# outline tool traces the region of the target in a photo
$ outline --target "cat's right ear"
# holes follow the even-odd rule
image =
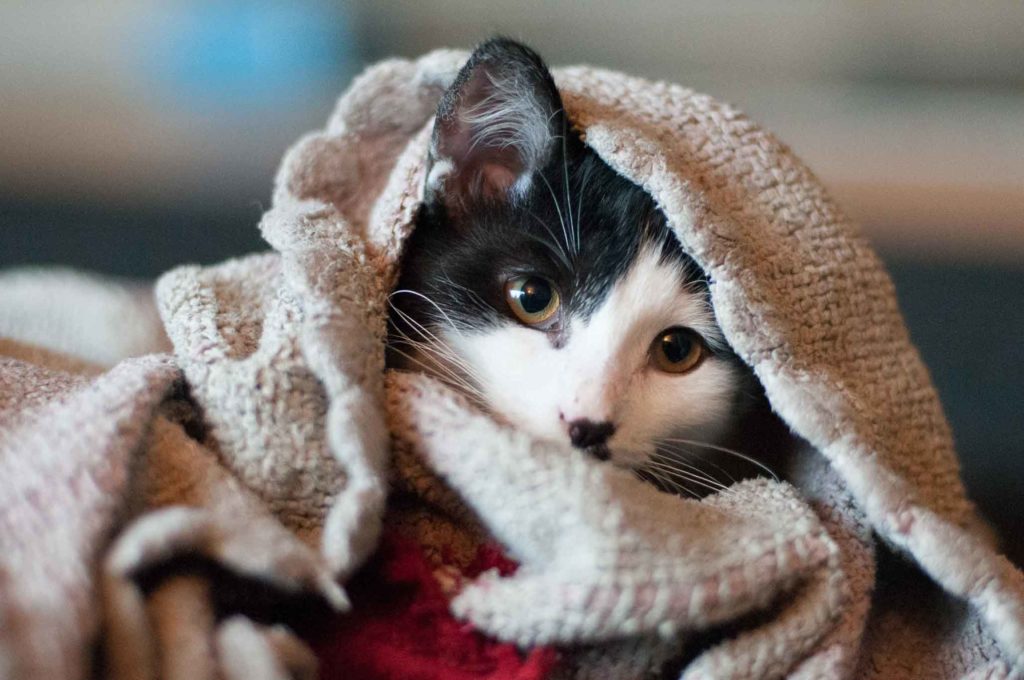
[[[538,55],[528,48],[513,41],[499,38],[488,41],[476,49],[440,102],[432,136],[426,186],[427,204],[443,205],[450,217],[457,218],[475,206],[489,202],[512,202],[525,195],[540,170],[546,165],[565,131],[566,123],[561,100],[550,73]]]

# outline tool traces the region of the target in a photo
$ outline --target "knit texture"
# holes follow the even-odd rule
[[[316,660],[300,634],[308,620],[351,608],[338,583],[353,587],[352,603],[366,602],[360,583],[399,585],[388,572],[351,579],[377,545],[382,526],[423,549],[414,574],[435,609],[442,604],[473,630],[449,636],[456,648],[483,640],[479,658],[504,672],[567,678],[637,678],[672,672],[685,678],[1014,677],[1024,669],[1024,576],[994,550],[965,495],[942,408],[900,316],[891,282],[872,251],[807,169],[776,139],[732,108],[686,89],[585,67],[554,71],[570,119],[601,158],[653,195],[682,245],[709,275],[712,304],[727,340],[760,380],[775,411],[806,444],[795,456],[789,483],[751,479],[700,501],[667,495],[621,471],[499,424],[447,387],[423,375],[384,371],[387,300],[421,198],[427,142],[436,102],[468,55],[442,50],[415,61],[393,60],[372,67],[345,92],[324,130],[303,137],[285,156],[260,229],[274,251],[207,267],[181,267],[161,277],[154,298],[166,336],[153,330],[154,306],[114,284],[45,272],[1,274],[0,333],[21,341],[0,348],[0,581],[0,673],[27,678],[86,677],[91,642],[102,636],[104,673],[114,678],[313,677]],[[518,566],[514,573],[474,570],[474,556],[495,542]],[[328,674],[360,647],[341,637],[335,649],[317,649]],[[165,349],[169,338],[174,351],[103,368],[123,356]],[[127,319],[141,340],[115,342]],[[81,297],[74,307],[57,303],[65,289]],[[24,343],[38,343],[76,356],[55,355]],[[399,607],[390,622],[416,619]]]

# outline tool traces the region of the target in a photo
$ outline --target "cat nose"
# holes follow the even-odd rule
[[[610,422],[596,422],[585,419],[572,420],[568,425],[568,432],[572,445],[577,448],[585,449],[604,445],[615,432],[615,426]]]

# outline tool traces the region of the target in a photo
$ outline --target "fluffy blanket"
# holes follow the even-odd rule
[[[774,410],[802,440],[785,481],[749,480],[699,501],[662,493],[622,470],[529,438],[477,411],[452,390],[424,376],[384,371],[387,299],[421,195],[426,145],[436,103],[467,55],[447,51],[373,66],[344,94],[325,129],[302,138],[284,158],[261,230],[274,251],[209,267],[185,266],[163,275],[156,287],[157,318],[135,288],[61,272],[21,271],[0,274],[0,423],[0,678],[314,678],[319,654],[324,677],[635,678],[674,674],[687,678],[1006,678],[1024,670],[1024,576],[995,550],[964,494],[948,427],[925,368],[910,343],[888,278],[876,257],[808,170],[776,139],[734,109],[686,89],[590,68],[555,70],[569,116],[604,161],[652,193],[684,247],[708,273],[714,310],[729,342],[760,380]]]

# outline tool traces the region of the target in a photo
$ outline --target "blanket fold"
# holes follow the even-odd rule
[[[637,678],[669,673],[686,678],[1018,677],[1024,670],[1024,575],[995,551],[962,488],[950,433],[934,389],[902,322],[891,282],[874,253],[808,170],[776,139],[731,107],[683,88],[586,67],[554,71],[570,119],[600,158],[653,195],[683,247],[707,273],[714,312],[731,347],[753,368],[773,408],[800,440],[785,478],[745,480],[699,501],[666,494],[623,471],[528,437],[495,421],[448,387],[422,375],[385,370],[388,298],[422,195],[424,164],[436,102],[468,55],[441,50],[414,61],[390,60],[370,68],[344,93],[324,130],[305,136],[285,155],[261,230],[273,252],[165,273],[149,301],[130,286],[46,271],[1,274],[0,347],[0,677],[74,679],[98,672],[113,678],[312,678],[317,672],[301,619],[361,621],[344,589],[377,546],[382,526],[421,549],[452,615],[486,639],[522,648],[524,668],[564,678]],[[519,566],[511,573],[470,568],[480,551],[496,547]],[[119,324],[139,330],[118,344]],[[922,587],[929,597],[898,597]],[[56,304],[66,292],[81,304]]]

